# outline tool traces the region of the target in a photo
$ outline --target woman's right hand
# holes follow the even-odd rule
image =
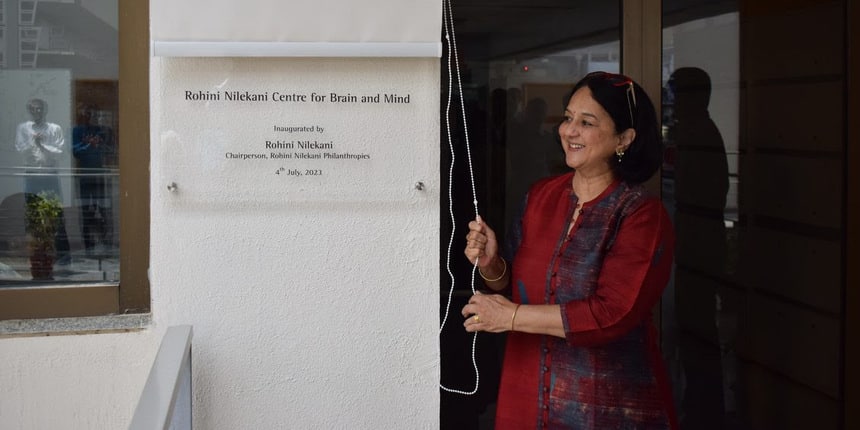
[[[498,265],[496,260],[498,257],[498,243],[494,231],[487,225],[483,222],[481,217],[477,215],[476,219],[468,224],[469,230],[466,236],[467,244],[464,253],[469,262],[475,265],[475,260],[478,259],[478,266],[482,269]]]

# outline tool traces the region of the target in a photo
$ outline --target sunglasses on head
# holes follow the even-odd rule
[[[635,124],[632,110],[637,106],[634,83],[632,79],[626,76],[607,72],[591,72],[584,77],[589,79],[598,78],[603,79],[609,82],[616,87],[624,87],[628,104],[628,110],[631,121],[631,127]]]

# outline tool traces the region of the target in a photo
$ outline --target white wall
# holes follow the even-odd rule
[[[151,265],[152,325],[140,332],[0,339],[0,428],[45,429],[119,429],[127,427],[165,327],[177,324],[193,324],[194,424],[197,429],[280,428],[438,428],[439,400],[438,306],[439,302],[439,59],[242,59],[152,59]],[[256,135],[262,128],[258,110],[237,104],[230,113],[215,112],[214,123],[201,123],[206,111],[165,90],[195,86],[215,76],[256,77],[240,85],[264,87],[278,81],[300,92],[323,88],[319,76],[324,71],[338,76],[332,87],[376,90],[388,85],[412,97],[409,106],[381,108],[365,105],[319,111],[315,121],[341,130],[335,139],[372,153],[374,162],[358,167],[332,164],[328,179],[306,183],[299,192],[284,191],[264,165],[222,164],[223,148],[207,146],[220,138],[223,145],[247,145],[240,137],[246,130]],[[289,67],[302,67],[277,75],[277,66]],[[425,182],[425,191],[414,190],[415,181]],[[166,190],[173,180],[179,187],[174,194]],[[178,135],[187,147],[176,147]]]
[[[157,349],[159,326],[141,332],[116,334],[80,335],[0,339],[0,428],[21,430],[40,429],[125,429],[129,423]]]
[[[438,428],[438,268],[439,200],[438,59],[162,59],[153,60],[153,85],[152,254],[153,307],[156,320],[163,325],[194,324],[194,422],[198,429],[278,428]],[[297,93],[376,92],[384,87],[410,94],[411,105],[322,105],[270,103],[188,102],[182,95],[185,89],[212,88],[258,91],[283,87]],[[224,152],[259,152],[265,137],[292,137],[272,132],[272,123],[288,126],[310,124],[326,128],[323,140],[333,139],[337,151],[370,152],[372,160],[314,163],[296,160],[226,161]],[[279,164],[289,169],[311,167],[325,170],[323,178],[288,178],[273,174]],[[427,182],[427,191],[413,189],[417,180]],[[179,188],[171,194],[166,185],[174,181]]]

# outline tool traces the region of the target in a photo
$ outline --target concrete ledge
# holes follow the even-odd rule
[[[0,337],[37,336],[74,335],[125,332],[145,329],[151,325],[151,314],[110,315],[93,317],[54,318],[38,319],[25,319],[0,321]]]

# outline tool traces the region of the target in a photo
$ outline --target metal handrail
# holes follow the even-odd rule
[[[192,325],[170,326],[163,338],[128,430],[192,430],[191,354]]]

